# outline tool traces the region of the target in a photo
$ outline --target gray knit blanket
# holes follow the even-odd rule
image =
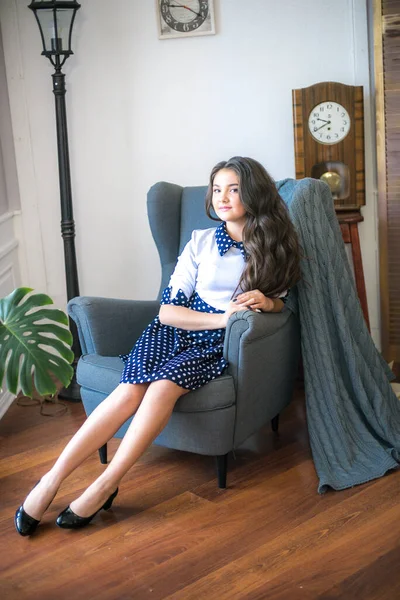
[[[339,490],[372,480],[399,466],[400,454],[400,403],[389,382],[395,377],[376,348],[364,320],[329,188],[324,182],[308,179],[298,181],[287,179],[277,183],[278,190],[287,204],[304,252],[302,263],[303,278],[291,296],[289,308],[298,313],[300,318],[308,430],[313,458],[319,481],[318,492],[323,494],[329,487]]]

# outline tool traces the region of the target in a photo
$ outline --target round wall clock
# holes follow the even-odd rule
[[[365,202],[364,141],[363,86],[351,86],[334,82],[322,82],[306,88],[293,90],[294,139],[295,143],[296,178],[313,177],[327,182],[331,189],[337,211],[357,211]]]
[[[310,112],[308,120],[308,127],[311,134],[319,143],[331,145],[335,144],[344,139],[350,130],[351,124],[351,119],[346,109],[340,103],[325,101],[315,106]]]
[[[199,35],[209,35],[215,33],[213,0],[185,0],[181,1],[173,0],[156,0],[157,4],[157,14],[159,34],[159,39],[185,37]]]

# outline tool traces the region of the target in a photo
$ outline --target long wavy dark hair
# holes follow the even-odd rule
[[[219,163],[212,170],[206,197],[206,211],[209,218],[220,221],[212,213],[213,184],[215,176],[221,169],[231,169],[236,173],[239,179],[239,197],[246,210],[246,222],[243,229],[242,237],[246,255],[246,263],[238,287],[244,291],[258,289],[268,297],[275,297],[297,283],[301,276],[300,261],[301,251],[297,235],[289,215],[286,205],[280,196],[273,180],[262,165],[254,159],[237,156]]]

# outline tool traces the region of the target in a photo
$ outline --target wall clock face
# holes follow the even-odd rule
[[[313,138],[322,144],[330,145],[338,143],[348,135],[351,125],[351,119],[346,109],[340,104],[332,101],[325,101],[315,106],[311,111],[309,115],[308,124],[309,131]]]
[[[180,1],[174,0],[157,0],[158,7],[159,29],[159,38],[176,37],[183,37],[192,35],[203,35],[215,33],[213,11],[213,0],[184,0]]]

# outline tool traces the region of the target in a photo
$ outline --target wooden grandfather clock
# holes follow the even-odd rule
[[[321,82],[305,88],[293,90],[293,108],[296,178],[312,177],[326,182],[330,187],[344,242],[351,245],[357,290],[366,322],[369,328],[369,319],[361,254],[358,231],[358,223],[364,220],[359,210],[365,203],[364,134],[363,86],[351,86],[335,82]]]

